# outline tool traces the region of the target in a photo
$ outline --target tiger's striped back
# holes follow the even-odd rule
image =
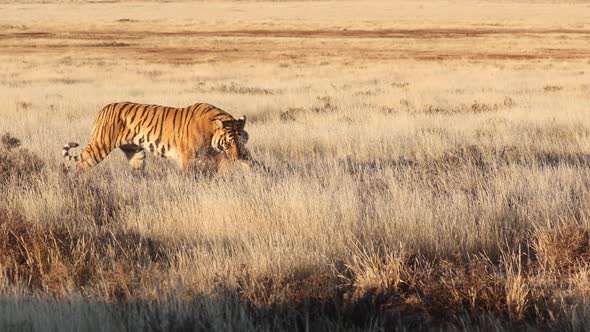
[[[237,120],[228,113],[210,104],[199,103],[183,108],[178,108],[155,105],[148,105],[129,102],[108,104],[98,113],[90,141],[80,155],[70,156],[70,148],[76,147],[78,143],[70,143],[64,146],[62,153],[65,159],[77,162],[77,169],[85,169],[96,165],[114,149],[119,148],[124,151],[133,169],[143,169],[146,151],[163,157],[176,159],[181,168],[186,168],[193,158],[213,158],[246,159],[250,156],[244,146],[249,136],[244,130],[245,117]]]

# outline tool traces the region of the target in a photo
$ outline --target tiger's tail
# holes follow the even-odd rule
[[[79,162],[81,159],[80,155],[76,155],[72,156],[69,151],[71,148],[75,148],[79,146],[79,144],[78,143],[70,142],[64,146],[62,150],[62,154],[65,160]]]

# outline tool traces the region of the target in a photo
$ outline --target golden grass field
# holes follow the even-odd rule
[[[0,330],[52,331],[211,330],[584,330],[590,329],[590,6],[583,2],[470,1],[337,2],[0,2],[0,135],[0,181]],[[120,150],[86,173],[76,174],[64,165],[60,147],[71,141],[87,144],[97,112],[108,103],[125,100],[180,107],[206,101],[235,115],[248,117],[249,150],[266,167],[225,177],[178,171],[175,163],[149,156],[144,175],[131,172]]]

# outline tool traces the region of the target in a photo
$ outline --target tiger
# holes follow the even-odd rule
[[[132,170],[143,171],[145,166],[146,150],[157,156],[176,160],[180,169],[187,170],[194,159],[215,160],[219,165],[231,161],[249,161],[251,157],[245,145],[250,136],[244,129],[246,122],[245,115],[236,120],[232,115],[212,105],[205,103],[197,103],[187,107],[179,108],[130,102],[120,102],[107,105],[99,111],[90,140],[80,155],[71,155],[69,149],[79,147],[78,143],[70,142],[63,147],[62,154],[65,160],[75,162],[77,171],[88,169],[98,164],[111,152],[118,148],[123,151]]]

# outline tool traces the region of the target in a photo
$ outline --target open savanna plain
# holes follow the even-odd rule
[[[301,330],[588,330],[590,326],[590,7],[587,3],[442,1],[424,2],[96,2],[0,2],[0,324],[0,330],[54,331]],[[236,116],[247,115],[248,146],[260,166],[224,177],[196,171],[182,172],[170,161],[149,156],[144,174],[133,173],[119,150],[88,172],[75,173],[63,161],[60,148],[69,141],[87,144],[97,112],[109,102],[127,101],[183,107],[198,102],[212,103]]]

